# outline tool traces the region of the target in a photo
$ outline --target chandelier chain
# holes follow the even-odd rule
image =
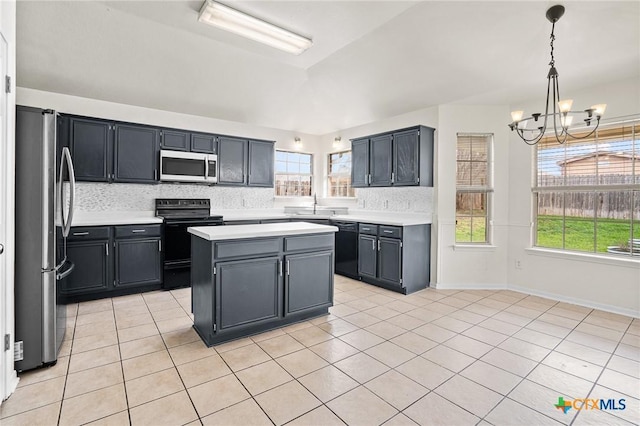
[[[550,44],[551,50],[550,52],[551,60],[549,64],[552,68],[555,64],[554,53],[554,46],[555,34],[554,36],[555,23],[552,23],[552,31],[550,37]]]

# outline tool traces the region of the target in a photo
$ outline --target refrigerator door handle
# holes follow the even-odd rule
[[[59,203],[61,211],[63,237],[67,238],[70,232],[74,213],[75,193],[75,176],[73,164],[68,146],[62,149],[62,157],[60,166],[59,187]],[[64,201],[62,196],[63,192],[64,165],[66,164],[69,176],[69,186],[70,190],[69,195],[69,207],[67,215],[65,216]]]

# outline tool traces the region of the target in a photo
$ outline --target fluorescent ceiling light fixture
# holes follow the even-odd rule
[[[311,40],[274,25],[254,17],[212,0],[206,0],[200,11],[198,21],[202,22],[234,33],[293,54],[298,55],[313,45]]]

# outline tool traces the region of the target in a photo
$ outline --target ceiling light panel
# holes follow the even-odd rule
[[[303,52],[312,45],[312,40],[301,36],[267,22],[254,17],[212,0],[206,0],[200,11],[198,21],[202,22],[234,33],[284,51],[297,55]]]

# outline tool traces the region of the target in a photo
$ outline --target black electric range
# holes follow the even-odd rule
[[[187,227],[202,226],[215,226],[224,224],[222,216],[210,216],[210,199],[155,199],[156,216],[163,219],[163,244],[164,250],[163,273],[163,288],[168,289],[190,286],[191,246],[191,235],[187,231]]]

